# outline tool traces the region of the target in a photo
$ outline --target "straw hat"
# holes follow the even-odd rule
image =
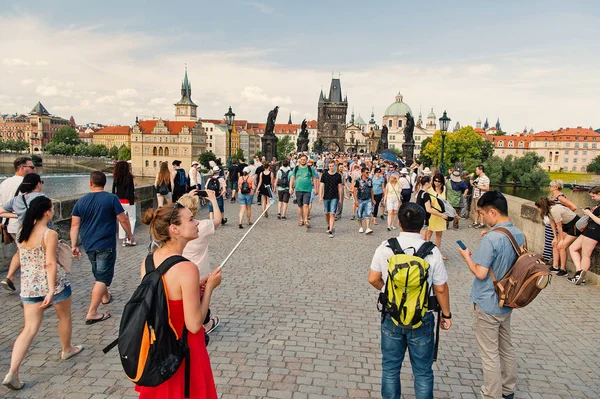
[[[426,176],[431,176],[432,174],[432,173],[429,167],[425,167],[423,170],[423,175]]]

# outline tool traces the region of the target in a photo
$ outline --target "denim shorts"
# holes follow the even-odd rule
[[[335,214],[337,210],[338,203],[338,199],[334,197],[334,199],[323,200],[324,208],[324,213],[327,214]]]
[[[216,199],[219,209],[222,212],[220,213],[224,213],[224,204],[223,197],[218,197]],[[208,201],[209,212],[214,212],[213,205],[212,207],[212,202]]]
[[[107,287],[111,285],[114,274],[114,269],[116,261],[116,249],[106,249],[102,250],[88,251],[86,252],[92,266],[92,272],[96,281],[104,283]]]
[[[231,190],[238,190],[238,181],[232,181],[231,184]]]
[[[241,194],[241,192],[238,196],[238,201],[240,205],[252,205],[253,201],[253,195],[251,194]]]
[[[305,205],[307,206],[310,204],[311,192],[296,191],[296,198],[298,207],[301,207]]]
[[[72,291],[70,285],[66,285],[63,290],[59,293],[53,296],[52,304],[54,305],[64,301],[71,297]],[[43,302],[46,296],[34,297],[25,297],[21,296],[20,298],[23,304],[35,304]]]
[[[356,218],[359,220],[367,219],[371,216],[373,208],[372,202],[371,198],[367,200],[359,200],[359,204],[357,208],[356,214]]]

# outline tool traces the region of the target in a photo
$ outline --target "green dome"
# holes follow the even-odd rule
[[[394,116],[396,117],[400,116],[404,116],[408,113],[413,114],[411,108],[407,104],[403,102],[403,97],[400,92],[396,97],[396,101],[389,106],[387,108],[384,114],[384,117]]]
[[[435,113],[433,112],[433,108],[431,108],[431,112],[429,113],[428,118],[432,118],[435,119],[436,117]]]

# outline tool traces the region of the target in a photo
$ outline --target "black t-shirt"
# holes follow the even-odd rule
[[[261,165],[257,167],[255,171],[256,181],[258,182],[259,177],[261,173],[265,170],[263,166],[262,167],[262,163]]]
[[[421,190],[420,190],[417,195],[416,199],[416,203],[422,207],[425,211],[425,224],[428,225],[430,214],[426,211],[426,207],[425,205],[426,203],[431,201],[431,197],[430,194],[425,191]]]
[[[357,192],[357,196],[359,200],[367,200],[371,199],[372,182],[372,178],[366,178],[368,179],[364,180],[360,176],[356,181],[354,186],[358,189]]]
[[[229,168],[229,177],[230,181],[236,182],[238,181],[240,169],[239,169],[238,165],[234,164]]]
[[[239,163],[238,168],[240,169],[238,169],[240,176],[243,173],[243,169],[249,166],[245,163]]]
[[[339,199],[339,194],[338,185],[342,184],[342,179],[339,173],[330,174],[328,171],[322,174],[321,177],[320,182],[325,184],[324,185],[323,199],[328,200],[335,199]]]

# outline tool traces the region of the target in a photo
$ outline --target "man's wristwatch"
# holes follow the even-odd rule
[[[442,311],[441,316],[444,319],[452,319],[452,315],[450,311],[450,315],[447,315],[449,316],[443,314],[443,313]]]

